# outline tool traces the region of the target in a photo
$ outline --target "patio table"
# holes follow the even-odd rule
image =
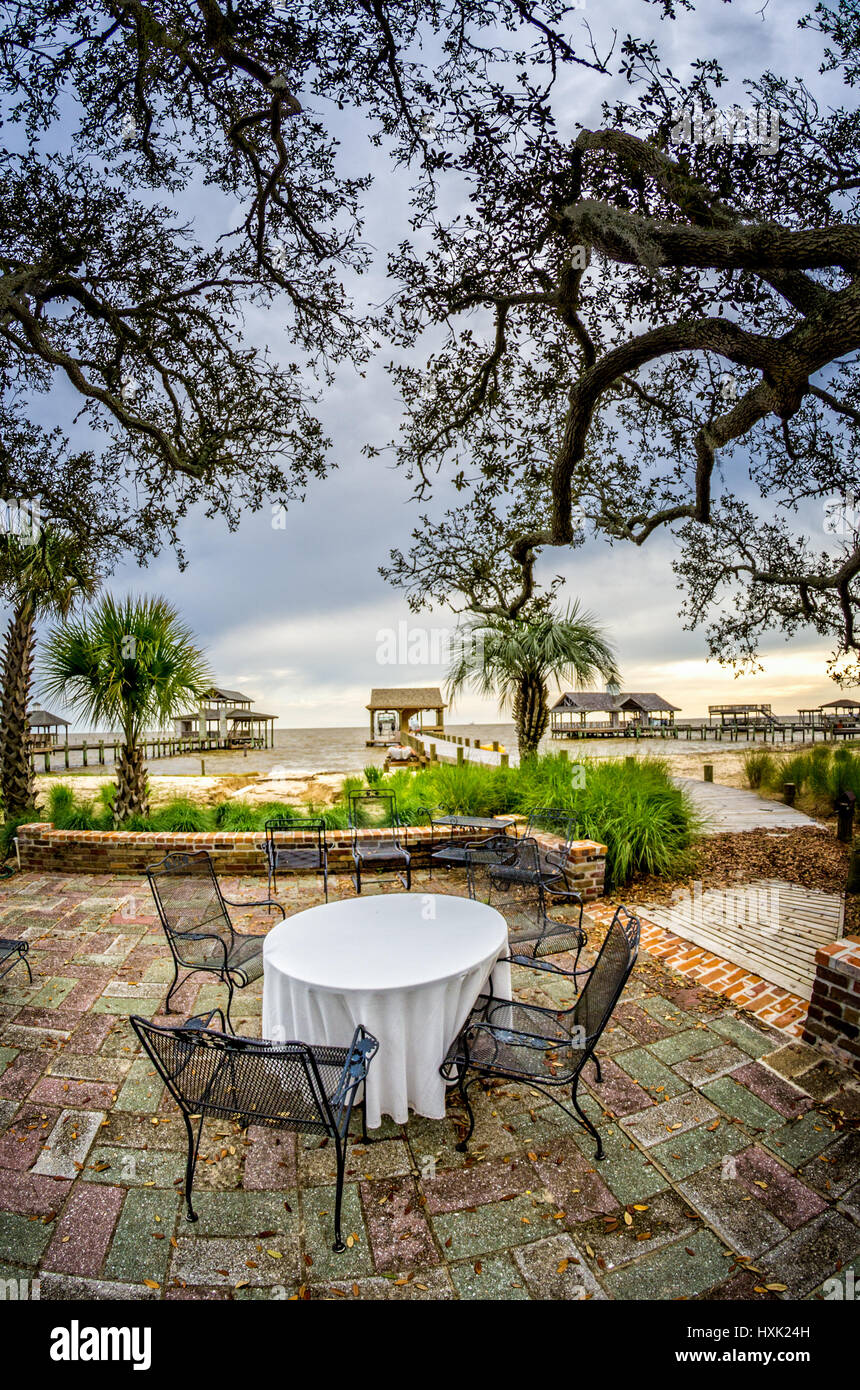
[[[494,994],[510,998],[510,968],[498,958],[508,952],[507,924],[499,912],[473,900],[442,894],[385,894],[320,905],[297,914],[276,925],[264,942],[263,1037],[278,1040],[299,1040],[316,1044],[347,1045],[358,1022],[379,1039],[380,1047],[367,1081],[367,1125],[376,1129],[385,1113],[399,1123],[407,1123],[409,1109],[434,1120],[444,1118],[446,1084],[438,1073],[440,1065],[481,990],[492,974]]]

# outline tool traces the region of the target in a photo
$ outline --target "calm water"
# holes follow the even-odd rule
[[[383,764],[385,749],[366,748],[367,728],[276,729],[274,748],[265,750],[208,752],[204,754],[207,775],[266,772],[279,768],[290,774],[349,773],[360,769],[367,764]],[[660,756],[704,755],[733,750],[741,751],[747,745],[680,739],[593,739],[574,742],[544,740],[543,750],[567,748],[572,756],[617,757],[630,753]],[[517,749],[514,728],[510,723],[450,725],[447,731],[486,743],[497,741],[511,752]],[[199,774],[201,759],[198,754],[155,760],[150,765],[153,774]],[[112,765],[109,760],[103,770],[97,763],[97,750],[92,748],[89,755],[88,773],[109,772]],[[52,758],[52,770],[62,771],[62,752]],[[71,753],[70,765],[81,771],[81,754]],[[87,740],[97,743],[98,735],[88,735]],[[81,735],[74,734],[73,741],[80,741]],[[43,771],[39,760],[36,772]]]

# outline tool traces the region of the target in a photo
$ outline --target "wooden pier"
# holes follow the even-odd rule
[[[821,741],[860,740],[860,726],[826,726],[790,721],[764,725],[742,724],[711,724],[704,720],[700,723],[677,723],[665,728],[633,725],[629,727],[592,725],[551,730],[552,739],[572,740],[609,738],[642,739],[704,740],[733,743],[794,743],[798,734],[800,743]]]
[[[87,740],[31,748],[29,754],[34,771],[48,773],[60,770],[75,770],[79,767],[100,766],[118,762],[122,745],[120,739],[110,738]],[[147,735],[141,744],[146,762],[191,755],[201,755],[207,752],[247,750],[264,746],[262,738],[249,740],[211,735],[204,737],[181,737],[167,733]],[[81,753],[81,762],[73,764],[70,759],[71,753]]]

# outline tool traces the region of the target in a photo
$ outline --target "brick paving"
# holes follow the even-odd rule
[[[171,967],[144,881],[109,876],[24,873],[0,884],[0,935],[27,937],[35,984],[19,969],[0,984],[0,1278],[39,1278],[41,1298],[226,1299],[787,1299],[820,1297],[824,1280],[860,1268],[860,1082],[806,1045],[744,1009],[701,960],[692,969],[646,925],[641,957],[602,1045],[603,1081],[580,1087],[585,1107],[602,1132],[607,1158],[596,1164],[591,1136],[528,1087],[501,1083],[475,1096],[476,1128],[468,1156],[456,1152],[459,1110],[453,1097],[446,1120],[385,1123],[368,1144],[350,1142],[344,1210],[352,1245],[342,1256],[331,1252],[335,1159],[330,1145],[252,1127],[245,1135],[229,1123],[206,1123],[198,1171],[198,1224],[183,1219],[184,1127],[128,1027],[131,1012],[161,1019]],[[522,970],[513,979],[520,998],[562,1006],[571,999],[570,981]],[[258,1036],[263,992],[259,981],[234,997],[236,1030]],[[188,1014],[224,1001],[221,987],[198,975],[180,990],[177,1002]],[[321,885],[310,879],[284,883],[280,896],[289,914],[321,900]],[[227,879],[228,897],[258,897],[259,879]],[[589,953],[599,942],[607,915],[604,903],[593,909]],[[275,919],[245,914],[242,930],[266,930]],[[463,886],[453,874],[432,889],[459,893]],[[353,893],[344,875],[332,883],[333,896]]]

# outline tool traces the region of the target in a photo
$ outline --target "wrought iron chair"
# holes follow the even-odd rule
[[[640,921],[621,906],[616,911],[594,966],[586,973],[587,979],[572,1008],[559,1011],[486,995],[480,996],[463,1030],[452,1045],[440,1071],[445,1080],[456,1081],[468,1118],[468,1131],[456,1147],[464,1152],[474,1129],[474,1115],[468,1100],[468,1088],[478,1079],[494,1077],[528,1082],[529,1087],[544,1094],[570,1116],[571,1112],[548,1088],[569,1087],[575,1117],[597,1141],[596,1159],[604,1158],[601,1136],[580,1107],[577,1097],[579,1078],[589,1057],[595,1061],[597,1080],[601,1080],[600,1065],[594,1051],[638,956]]]
[[[299,1041],[277,1042],[247,1038],[209,1028],[213,1013],[176,1026],[160,1026],[136,1015],[129,1021],[183,1115],[188,1139],[185,1191],[188,1221],[198,1220],[192,1205],[192,1190],[203,1122],[207,1118],[235,1121],[245,1128],[252,1124],[305,1133],[325,1134],[334,1141],[337,1160],[337,1181],[334,1220],[336,1253],[347,1249],[341,1234],[341,1213],[347,1137],[356,1093],[367,1077],[370,1062],[380,1044],[359,1024],[348,1047],[315,1046]]]
[[[560,888],[539,883],[535,885],[516,886],[500,908],[508,926],[509,950],[507,960],[511,963],[573,977],[586,973],[579,970],[579,959],[583,948],[587,943],[587,935],[582,925],[584,906],[581,896],[569,887]],[[569,970],[544,958],[559,953],[575,954],[573,969]],[[574,921],[555,920],[549,913],[572,907],[574,915]]]
[[[23,940],[0,938],[0,977],[11,971],[18,962],[24,963],[31,984],[33,981],[32,972],[28,961],[26,957],[29,951],[29,943]]]
[[[146,874],[173,958],[174,978],[167,995],[166,1012],[171,1013],[170,999],[178,984],[180,966],[189,972],[206,971],[216,974],[228,987],[226,1018],[231,1029],[230,1010],[235,986],[243,987],[263,974],[262,935],[239,935],[234,930],[227,907],[275,906],[286,917],[284,908],[273,899],[244,903],[228,901],[221,893],[210,854],[203,850],[190,854],[169,854],[160,863],[147,867]]]
[[[325,901],[328,902],[328,852],[331,847],[325,837],[325,821],[323,817],[308,817],[300,818],[278,817],[265,822],[266,839],[258,847],[265,855],[268,872],[267,892],[271,893],[273,888],[277,890],[277,869],[291,869],[303,872],[315,870],[323,874]],[[279,838],[292,831],[299,831],[317,843],[297,843]]]
[[[408,892],[411,887],[411,856],[407,847],[406,826],[397,812],[396,793],[389,791],[371,790],[348,792],[348,821],[352,834],[352,853],[354,864],[353,882],[357,892],[361,893],[361,876],[364,868],[387,863],[401,864],[404,872],[394,871]],[[362,833],[380,829],[390,830],[390,835],[381,840]]]
[[[497,854],[485,858],[486,869],[491,884],[503,891],[512,884],[552,884],[566,881],[564,871],[570,845],[576,833],[576,821],[569,811],[545,809],[530,815],[524,835],[506,850],[502,843],[496,846]],[[539,843],[535,836],[540,833],[551,834],[562,842],[558,848],[549,849]]]

